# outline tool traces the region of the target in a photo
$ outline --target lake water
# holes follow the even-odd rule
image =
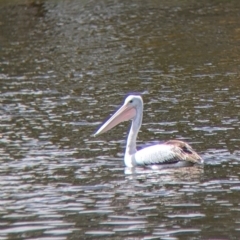
[[[191,240],[201,239],[212,240],[240,239],[240,119],[240,1],[202,0],[169,1],[83,0],[10,1],[0,0],[0,117],[0,163],[0,239],[48,239],[52,240],[73,239],[115,239],[134,240],[138,239]],[[160,171],[137,169],[132,172],[124,167],[123,156],[129,123],[125,123],[98,137],[92,137],[99,125],[121,105],[126,95],[136,92],[142,94],[145,103],[143,123],[138,140],[139,146],[172,139],[179,139],[189,142],[205,160],[204,166]]]

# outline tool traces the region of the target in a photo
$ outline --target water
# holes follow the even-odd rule
[[[60,1],[49,0],[45,1],[0,1],[0,87],[1,91],[0,186],[1,191],[0,204],[0,239],[163,239],[171,240],[200,239],[238,239],[240,228],[240,197],[239,126],[240,95],[239,74],[240,4],[238,0],[228,1],[136,1]],[[92,136],[101,123],[120,105],[126,95],[135,92],[142,93],[144,100],[144,119],[138,141],[139,146],[175,138],[187,141],[205,158],[205,166],[159,171],[151,171],[139,168],[132,172],[124,167],[123,156],[129,123],[124,123],[111,131],[96,138]]]

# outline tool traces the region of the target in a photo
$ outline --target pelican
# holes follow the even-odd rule
[[[119,109],[109,120],[105,122],[95,134],[95,136],[106,132],[120,123],[124,121],[132,120],[132,122],[130,130],[128,135],[124,159],[125,165],[130,168],[138,166],[154,165],[154,166],[158,165],[172,167],[180,167],[191,166],[195,164],[199,164],[203,163],[203,159],[193,150],[191,146],[186,143],[182,141],[176,140],[170,140],[162,144],[157,144],[144,148],[140,150],[137,150],[136,145],[136,139],[142,123],[143,109],[143,101],[141,96],[137,95],[129,95],[125,100],[123,105]]]

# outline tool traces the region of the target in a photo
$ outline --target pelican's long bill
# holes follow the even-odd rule
[[[132,105],[128,103],[124,103],[122,107],[99,129],[94,135],[95,136],[105,132],[109,130],[117,125],[122,122],[125,121],[131,120],[136,114],[136,109]]]

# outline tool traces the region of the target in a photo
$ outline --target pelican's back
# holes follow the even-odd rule
[[[136,152],[134,156],[136,164],[141,165],[149,165],[170,164],[175,164],[181,161],[183,161],[190,164],[201,163],[203,162],[202,158],[193,150],[191,146],[184,142],[176,140],[171,140],[163,144],[159,144],[148,147],[147,147]]]

